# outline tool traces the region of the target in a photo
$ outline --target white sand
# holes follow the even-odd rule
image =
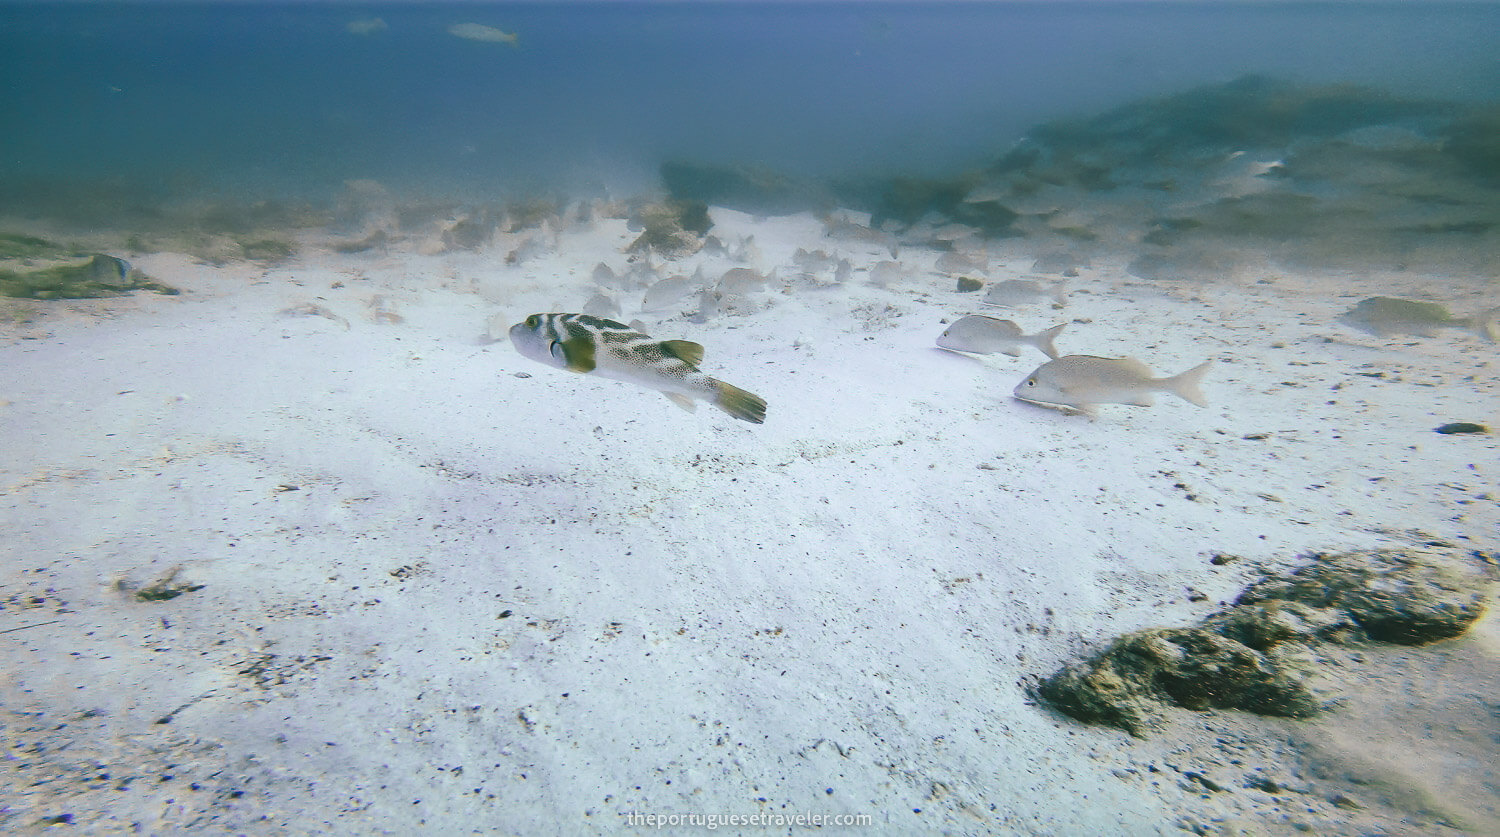
[[[1069,306],[1010,312],[1028,333],[1071,318],[1057,344],[1066,353],[1135,355],[1165,375],[1214,357],[1205,410],[1165,395],[1154,408],[1103,405],[1094,420],[1017,402],[1009,391],[1043,356],[969,358],[933,347],[945,319],[983,309],[930,270],[937,252],[903,249],[912,277],[893,288],[773,289],[757,312],[705,321],[644,314],[653,336],[693,339],[708,347],[704,370],[768,399],[768,422],[753,427],[706,406],[691,415],[650,391],[546,368],[483,336],[488,318],[581,308],[597,261],[624,267],[625,222],[602,221],[596,231],[565,233],[557,251],[508,268],[503,249],[445,255],[333,255],[314,246],[282,267],[208,267],[169,253],[135,260],[147,273],[188,293],[99,302],[13,305],[0,357],[0,677],[6,759],[0,773],[0,828],[24,830],[62,815],[93,833],[633,833],[625,814],[865,814],[874,824],[835,833],[1174,834],[1196,823],[1209,833],[1359,832],[1376,823],[1392,834],[1500,822],[1490,782],[1457,801],[1369,789],[1348,808],[1349,774],[1309,771],[1304,740],[1341,765],[1375,746],[1335,732],[1337,720],[1273,721],[1231,713],[1173,713],[1165,733],[1144,741],[1072,722],[1032,703],[1023,685],[1131,629],[1189,623],[1217,609],[1262,567],[1286,566],[1302,551],[1432,540],[1493,549],[1500,519],[1496,436],[1438,436],[1432,428],[1456,420],[1500,425],[1499,351],[1469,334],[1380,341],[1332,321],[1363,295],[1429,293],[1463,314],[1500,301],[1451,278],[1252,273],[1197,287],[1135,281],[1105,260],[1071,283]],[[715,208],[720,238],[754,234],[762,269],[789,269],[794,248],[834,250],[862,268],[890,255],[876,244],[828,239],[810,216],[762,220]],[[991,280],[1024,274],[1034,256],[1020,243],[995,248]],[[176,571],[173,583],[204,586],[166,602],[138,602],[131,592]],[[1493,622],[1442,652],[1495,659]],[[1476,702],[1456,739],[1480,740],[1500,723]],[[1243,787],[1248,775],[1276,775],[1299,789],[1278,794]],[[405,322],[375,322],[367,302],[382,294]],[[347,321],[277,314],[312,301]],[[1452,774],[1489,770],[1482,745]],[[1212,793],[1183,772],[1206,774],[1225,790]]]

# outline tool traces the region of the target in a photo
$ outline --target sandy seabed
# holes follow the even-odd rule
[[[1036,703],[1028,685],[1124,632],[1200,620],[1254,579],[1312,550],[1433,542],[1492,549],[1500,523],[1496,436],[1433,434],[1448,421],[1500,424],[1497,348],[1467,333],[1379,340],[1334,322],[1362,296],[1433,296],[1435,277],[1254,269],[1200,283],[1142,281],[1102,258],[1068,281],[1068,303],[998,311],[1030,333],[1064,321],[1063,353],[1135,356],[1168,375],[1213,357],[1205,410],[1165,395],[1151,408],[1105,404],[1092,419],[1014,400],[1011,388],[1045,357],[963,356],[933,346],[946,321],[987,308],[934,269],[939,251],[903,247],[904,278],[884,288],[863,282],[866,268],[891,256],[879,242],[830,238],[811,215],[764,219],[714,208],[715,234],[729,243],[755,237],[754,267],[779,277],[712,318],[637,313],[638,291],[618,295],[653,336],[702,342],[706,372],[766,398],[766,424],[741,423],[708,406],[688,414],[649,390],[545,368],[522,357],[489,324],[583,307],[599,261],[623,270],[632,233],[620,219],[571,230],[515,265],[503,251],[335,253],[312,235],[289,262],[212,266],[166,252],[132,260],[182,295],[11,305],[0,345],[0,737],[0,828],[22,833],[67,823],[89,833],[587,834],[650,831],[635,815],[857,815],[871,823],[823,831],[886,834],[1427,834],[1500,832],[1494,741],[1500,733],[1500,627],[1490,615],[1463,638],[1422,649],[1370,649],[1336,673],[1342,699],[1305,722],[1183,709],[1148,739],[1079,724]],[[856,268],[848,283],[796,277],[795,249],[836,251]],[[1441,300],[1460,313],[1498,304],[1485,280],[1442,277]],[[985,279],[1026,276],[1037,253],[1000,241]],[[663,272],[723,271],[732,260],[698,255]]]

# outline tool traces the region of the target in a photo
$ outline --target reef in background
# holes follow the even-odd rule
[[[1023,236],[1047,249],[1134,255],[1131,272],[1148,279],[1216,278],[1249,261],[1318,267],[1448,268],[1484,272],[1500,270],[1500,108],[1406,99],[1364,87],[1302,85],[1258,76],[1130,104],[1092,118],[1057,121],[1039,126],[987,167],[943,178],[853,177],[801,183],[771,172],[673,162],[662,168],[668,193],[758,213],[846,206],[871,212],[872,224],[914,235],[957,222],[988,238]]]

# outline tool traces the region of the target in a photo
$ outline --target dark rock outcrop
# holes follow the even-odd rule
[[[1079,721],[1115,726],[1137,736],[1145,734],[1167,707],[1238,709],[1271,716],[1308,717],[1320,710],[1320,702],[1308,686],[1307,649],[1322,643],[1344,644],[1366,641],[1418,645],[1456,637],[1482,616],[1486,576],[1456,555],[1430,550],[1363,550],[1337,554],[1313,553],[1310,562],[1286,574],[1266,577],[1247,588],[1230,608],[1193,627],[1154,629],[1127,634],[1090,659],[1067,667],[1042,681],[1036,691],[1045,702]]]

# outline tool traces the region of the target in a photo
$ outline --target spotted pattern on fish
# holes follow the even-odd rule
[[[694,400],[706,400],[737,418],[762,424],[767,406],[761,398],[706,375],[697,369],[705,354],[701,345],[685,340],[657,340],[617,321],[588,314],[551,313],[531,315],[510,329],[511,340],[520,353],[540,362],[579,373],[593,374],[657,389],[683,408],[692,409]]]

